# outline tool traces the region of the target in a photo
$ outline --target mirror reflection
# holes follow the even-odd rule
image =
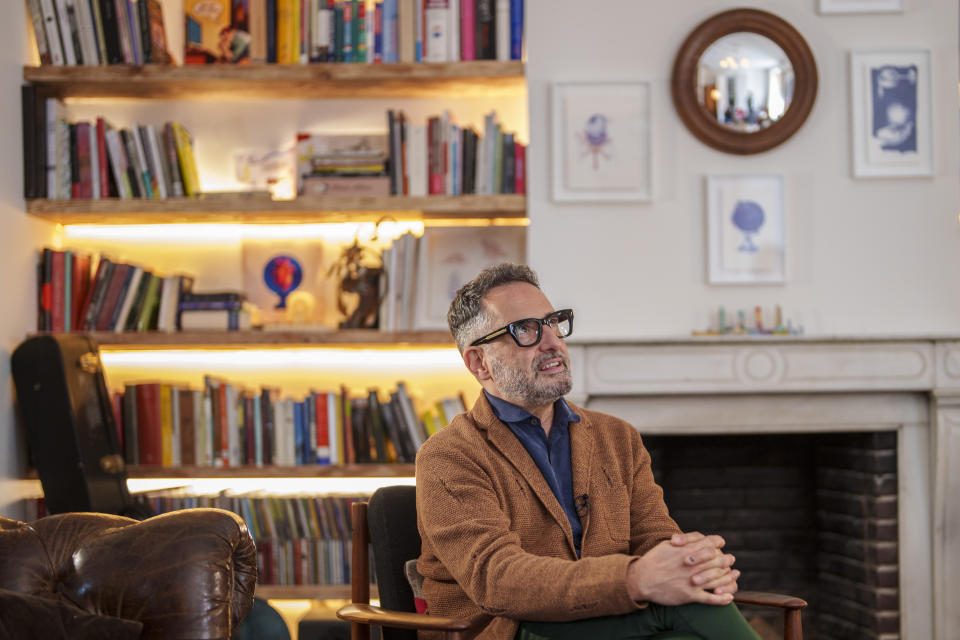
[[[697,95],[701,105],[725,127],[736,131],[749,133],[765,128],[782,117],[789,107],[794,91],[794,70],[784,50],[767,37],[755,33],[739,32],[719,38],[705,50],[698,63],[697,82]]]

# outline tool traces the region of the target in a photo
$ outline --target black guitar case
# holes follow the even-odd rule
[[[110,513],[142,519],[151,515],[145,505],[134,501],[126,486],[126,472],[108,392],[105,383],[97,344],[85,334],[51,334],[27,338],[12,354],[12,371],[19,405],[32,457],[42,484],[47,509],[51,514],[79,511]]]

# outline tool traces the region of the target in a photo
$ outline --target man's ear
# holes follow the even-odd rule
[[[468,347],[463,353],[463,359],[466,366],[471,373],[476,377],[478,381],[483,381],[491,379],[487,360],[483,349],[479,347]]]

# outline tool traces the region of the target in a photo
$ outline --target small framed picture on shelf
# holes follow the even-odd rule
[[[819,12],[822,14],[843,14],[866,13],[894,13],[903,11],[903,0],[819,0]]]
[[[708,176],[707,181],[708,281],[713,284],[781,283],[785,281],[785,236],[783,188],[783,177],[775,175],[745,175],[741,176]]]
[[[895,50],[891,51],[852,52],[850,58],[852,146],[853,172],[854,177],[903,177],[932,176],[934,172],[932,122],[930,52],[926,50]]]
[[[647,201],[651,199],[651,113],[649,84],[642,82],[618,83],[554,83],[551,88],[552,120],[552,197],[557,202],[634,201]]]
[[[446,317],[450,303],[459,288],[478,274],[484,267],[506,262],[525,264],[525,227],[500,226],[483,228],[443,227],[427,227],[420,241],[416,293],[415,330],[447,329]]]

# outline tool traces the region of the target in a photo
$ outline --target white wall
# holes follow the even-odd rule
[[[785,315],[804,324],[808,334],[956,333],[960,325],[960,187],[958,183],[958,3],[951,0],[904,0],[904,13],[851,16],[817,14],[817,0],[780,0],[754,4],[791,22],[804,36],[816,57],[820,78],[819,93],[809,120],[790,141],[769,152],[746,158],[714,151],[691,136],[673,111],[668,78],[678,46],[691,30],[710,15],[742,5],[716,0],[690,0],[668,3],[645,0],[607,0],[587,6],[577,0],[528,0],[528,83],[530,110],[529,255],[555,305],[576,308],[578,338],[681,336],[706,326],[719,304],[729,310],[781,304]],[[558,204],[550,201],[550,123],[549,84],[556,81],[649,81],[652,90],[654,191],[652,202],[636,204]],[[886,48],[928,48],[932,51],[936,177],[922,179],[851,179],[848,51]],[[787,222],[787,283],[775,286],[710,286],[706,282],[704,176],[743,173],[783,174]]]
[[[22,66],[29,56],[26,35],[24,2],[16,2],[7,7],[4,20],[0,22],[0,40],[8,44],[0,49],[0,83],[5,89],[0,95],[0,202],[0,275],[0,297],[3,306],[0,315],[0,514],[9,517],[22,517],[21,505],[16,499],[12,481],[23,476],[26,467],[22,433],[14,427],[12,385],[10,374],[10,353],[35,324],[36,275],[34,247],[42,245],[49,232],[49,225],[28,218],[23,211],[22,137],[19,88],[22,80]]]

